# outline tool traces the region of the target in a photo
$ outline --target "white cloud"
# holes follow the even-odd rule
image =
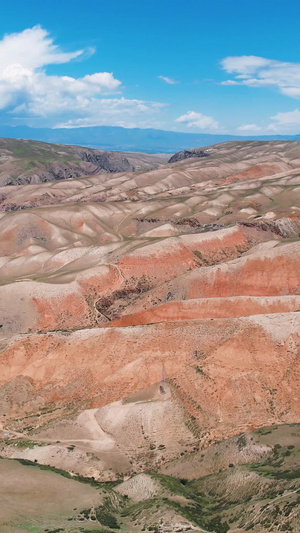
[[[300,63],[283,62],[255,56],[237,56],[235,57],[227,57],[221,61],[221,66],[223,70],[230,74],[234,74],[234,79],[224,81],[221,85],[246,85],[252,87],[277,87],[281,93],[294,98],[300,98]]]
[[[243,132],[247,134],[254,134],[258,132],[263,135],[272,133],[275,134],[287,134],[293,135],[299,133],[300,121],[300,109],[296,109],[288,112],[280,112],[273,116],[269,118],[270,122],[264,125],[260,126],[253,124],[246,124],[242,125],[237,128],[238,131]]]
[[[300,86],[299,88],[295,87],[285,87],[287,88],[282,88],[281,91],[284,94],[293,98],[300,99]]]
[[[229,73],[236,73],[240,75],[248,76],[255,73],[259,69],[268,66],[271,61],[267,59],[261,57],[253,56],[229,56],[221,61],[222,68]]]
[[[116,98],[104,98],[120,92],[121,82],[110,72],[97,72],[78,78],[67,76],[48,75],[45,68],[49,65],[67,63],[77,58],[83,58],[86,53],[94,53],[92,49],[63,52],[58,45],[54,44],[47,31],[39,26],[35,26],[20,33],[6,35],[0,42],[0,109],[4,115],[14,117],[18,121],[34,120],[35,124],[52,125],[65,123],[71,125],[81,121],[86,125],[114,124],[120,120],[121,114],[124,123],[129,120],[136,124],[141,120],[148,120],[161,108],[162,104],[137,100],[128,100],[122,97]]]
[[[177,81],[171,78],[163,76],[158,76],[158,78],[165,82],[165,83],[170,84],[172,85],[177,84],[180,82],[178,81]]]
[[[254,132],[261,131],[262,128],[259,126],[255,124],[245,124],[238,127],[238,130],[244,132]]]
[[[192,111],[188,111],[187,113],[177,118],[176,122],[182,123],[186,123],[187,128],[213,129],[214,130],[219,128],[219,123],[212,118],[214,117],[204,115],[204,114]]]
[[[73,117],[58,124],[56,128],[65,128],[82,127],[102,125],[112,125],[126,127],[155,127],[152,117],[161,110],[164,104],[153,102],[148,102],[140,100],[132,100],[123,97],[115,98],[89,99],[84,107],[77,110],[82,116],[75,118]],[[143,115],[146,119],[140,119]],[[140,117],[137,123],[137,117]]]
[[[49,36],[48,32],[39,26],[35,26],[20,33],[5,35],[2,41],[0,41],[0,72],[2,72],[8,67],[15,64],[21,65],[26,69],[37,69],[50,64],[59,64],[68,62],[77,57],[83,54],[84,50],[80,50],[69,53],[63,53],[58,46],[53,44],[53,40]]]
[[[299,109],[295,109],[295,110],[288,112],[280,112],[276,114],[277,115],[271,117],[272,120],[276,121],[277,124],[284,125],[292,125],[297,124],[295,125],[300,125],[300,113]]]

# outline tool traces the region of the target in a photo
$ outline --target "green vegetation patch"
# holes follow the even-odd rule
[[[32,449],[36,447],[41,447],[46,446],[49,444],[42,442],[37,442],[30,440],[25,439],[22,439],[18,440],[11,440],[5,444],[9,444],[15,446],[16,448],[23,449]]]
[[[91,486],[103,489],[104,488],[110,489],[114,487],[120,483],[118,482],[97,482],[92,476],[91,478],[85,477],[79,474],[73,474],[73,475],[66,471],[49,465],[45,465],[34,462],[27,459],[18,458],[16,459],[7,459],[10,460],[17,461],[21,464],[27,466],[33,466],[43,470],[51,471],[69,479],[70,479],[91,485]]]
[[[95,511],[96,517],[99,522],[105,526],[107,526],[112,529],[120,529],[120,526],[116,517],[111,512],[107,511],[105,507],[104,506],[100,506],[95,509]]]
[[[193,481],[189,482],[188,480],[175,478],[159,474],[152,474],[153,478],[160,482],[161,486],[172,494],[179,496],[183,496],[187,502],[186,504],[176,502],[170,499],[163,498],[164,504],[173,508],[181,515],[194,524],[208,531],[213,531],[216,533],[225,533],[230,529],[228,523],[222,520],[220,501],[211,498],[201,490]]]

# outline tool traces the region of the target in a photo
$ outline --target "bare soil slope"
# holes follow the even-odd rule
[[[160,470],[189,478],[193,468],[181,459],[206,450],[213,442],[266,426],[299,423],[300,271],[300,142],[266,142],[227,143],[205,148],[206,157],[178,157],[170,163],[151,170],[125,171],[112,174],[95,172],[89,177],[1,188],[0,326],[0,401],[3,431],[2,454],[56,466],[104,481],[121,479],[177,461],[178,470]],[[248,486],[248,472],[238,471],[235,478],[230,471],[223,483],[227,486]],[[251,472],[250,486],[256,486],[258,472]],[[180,515],[177,507],[172,513],[174,524]],[[208,468],[198,476],[217,473]],[[250,518],[255,526],[260,510]],[[231,516],[237,529],[241,522]],[[286,523],[278,519],[278,527]]]

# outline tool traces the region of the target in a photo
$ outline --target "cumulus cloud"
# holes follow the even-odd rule
[[[32,28],[24,30],[23,32],[5,35],[0,44],[0,73],[12,65],[22,65],[23,68],[33,70],[49,64],[59,64],[68,62],[77,57],[83,54],[83,50],[67,53],[62,52],[57,45],[53,44],[53,40],[49,35],[47,31],[39,26],[36,26]]]
[[[211,129],[215,130],[219,128],[219,123],[212,118],[214,117],[204,115],[204,114],[192,111],[188,111],[187,113],[177,118],[175,122],[184,123],[189,128]]]
[[[39,26],[35,26],[22,32],[6,35],[0,42],[0,110],[5,117],[10,116],[26,122],[26,118],[41,125],[68,123],[70,128],[73,121],[81,121],[87,125],[98,125],[109,122],[109,115],[113,122],[123,112],[123,119],[126,123],[126,117],[137,120],[141,117],[151,115],[157,111],[160,104],[122,98],[104,98],[121,92],[121,81],[115,78],[112,72],[97,72],[78,78],[67,76],[48,75],[45,68],[49,65],[67,63],[78,58],[84,58],[86,54],[94,53],[93,49],[78,50],[73,52],[64,52],[53,40],[47,31]]]
[[[178,81],[177,81],[169,77],[163,76],[159,76],[157,77],[166,83],[172,85],[177,84],[180,82]]]
[[[299,109],[295,109],[295,110],[288,112],[280,112],[275,115],[270,118],[275,121],[279,124],[300,124],[300,113]]]
[[[254,56],[233,56],[224,58],[221,62],[222,69],[228,73],[233,74],[234,78],[222,82],[222,85],[244,85],[252,87],[277,87],[281,93],[294,98],[300,98],[300,63],[285,62]]]
[[[261,57],[255,56],[231,56],[224,58],[221,62],[222,68],[229,73],[236,73],[243,76],[248,76],[255,73],[258,69],[269,66],[271,61],[267,59]]]

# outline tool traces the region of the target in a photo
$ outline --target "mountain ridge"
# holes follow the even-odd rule
[[[160,164],[167,162],[167,157],[162,154],[146,154],[133,152],[103,151],[80,146],[46,143],[42,141],[34,141],[26,139],[20,139],[0,138],[0,186],[22,185],[26,184],[50,182],[104,173],[132,172],[156,169]]]
[[[100,126],[80,128],[34,128],[27,126],[10,126],[0,125],[0,137],[5,137],[17,139],[27,139],[52,143],[78,145],[82,145],[103,150],[144,152],[155,153],[174,153],[186,149],[190,149],[196,146],[200,147],[229,141],[246,140],[300,140],[300,134],[292,135],[243,136],[227,134],[193,133],[179,132],[149,128],[145,129],[137,128],[125,128],[114,126]]]

